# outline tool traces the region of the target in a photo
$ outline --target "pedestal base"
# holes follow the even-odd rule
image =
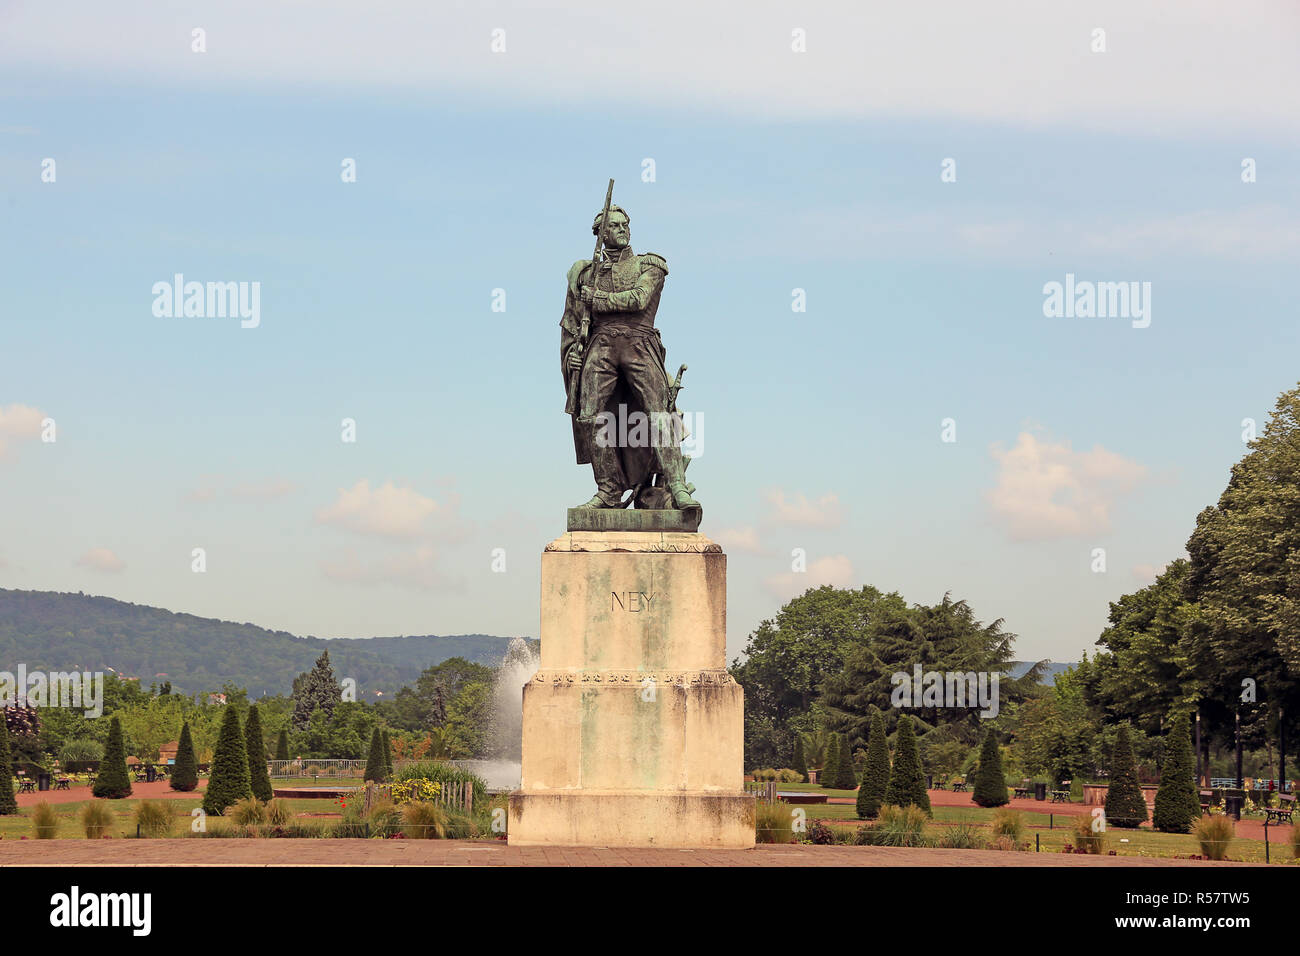
[[[533,846],[579,846],[751,849],[755,843],[755,796],[737,793],[599,791],[587,789],[579,791],[516,791],[510,795],[508,829],[510,845]]]

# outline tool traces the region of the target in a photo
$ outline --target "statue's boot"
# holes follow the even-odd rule
[[[694,514],[697,520],[702,517],[702,505],[690,495],[683,483],[670,483],[668,487],[674,509]]]
[[[576,507],[583,508],[591,508],[614,509],[620,508],[622,504],[616,503],[612,504],[608,502],[602,497],[599,492],[588,501]]]

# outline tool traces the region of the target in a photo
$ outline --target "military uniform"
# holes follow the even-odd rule
[[[655,253],[635,254],[630,247],[608,249],[593,282],[591,261],[579,260],[569,271],[565,318],[562,322],[561,361],[567,382],[570,353],[579,344],[573,309],[584,285],[592,287],[591,321],[576,398],[571,393],[568,411],[574,415],[574,429],[579,463],[592,462],[600,502],[616,508],[624,492],[658,472],[670,489],[684,486],[683,460],[676,440],[662,440],[651,448],[605,447],[595,439],[600,412],[617,414],[622,403],[625,414],[638,409],[663,424],[675,417],[670,406],[670,384],[664,364],[666,353],[654,323],[668,268],[664,259]],[[663,428],[663,435],[673,435],[671,428]]]

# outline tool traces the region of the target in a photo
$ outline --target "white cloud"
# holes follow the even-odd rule
[[[102,547],[96,547],[91,549],[77,559],[75,564],[80,567],[108,573],[116,573],[122,571],[126,566],[124,561],[110,549]]]
[[[993,514],[1014,540],[1037,540],[1084,536],[1109,530],[1110,513],[1118,497],[1130,491],[1147,476],[1147,467],[1097,445],[1089,452],[1074,452],[1069,443],[1041,440],[1029,432],[1021,432],[1014,447],[1007,451],[999,442],[990,447],[990,453],[999,466],[996,486],[985,494]]]
[[[35,407],[14,403],[7,406],[0,406],[0,460],[8,457],[18,442],[39,439],[41,432],[41,423],[48,416]]]
[[[813,528],[829,529],[844,524],[845,511],[836,494],[827,492],[815,501],[810,501],[804,493],[792,493],[788,501],[784,489],[777,488],[765,492],[763,498],[768,507],[766,519],[779,524]]]
[[[99,85],[108,80],[264,90],[289,87],[471,96],[517,105],[595,108],[602,102],[623,104],[632,96],[667,112],[685,106],[774,118],[929,116],[1077,129],[1123,129],[1154,134],[1200,133],[1226,137],[1246,128],[1281,136],[1300,128],[1293,98],[1298,79],[1294,49],[1300,10],[1291,0],[1237,0],[1227,15],[1220,0],[1182,0],[1152,9],[1128,0],[1091,0],[1086,4],[1002,0],[995,9],[965,0],[933,0],[887,5],[842,0],[800,7],[781,0],[751,0],[738,17],[734,5],[661,0],[650,15],[640,5],[502,0],[486,12],[477,3],[430,4],[421,0],[393,0],[358,11],[354,0],[316,0],[311,4],[269,4],[254,0],[199,0],[180,10],[161,3],[107,4],[82,0],[59,5],[9,4],[0,15],[0,60],[15,67],[57,67]],[[190,30],[200,24],[207,32],[207,53],[190,52]],[[505,29],[506,53],[490,53],[490,30]],[[807,53],[791,52],[791,31],[806,29]],[[1107,52],[1091,53],[1092,30],[1106,29]]]
[[[331,525],[357,533],[390,537],[415,537],[425,532],[425,521],[440,511],[441,507],[437,502],[407,487],[396,486],[391,480],[372,490],[368,479],[361,479],[350,489],[340,489],[335,503],[317,510],[316,519],[318,523]]]
[[[850,560],[846,555],[838,554],[824,557],[810,562],[805,573],[791,572],[767,576],[763,581],[764,588],[777,598],[784,601],[801,594],[808,589],[829,585],[835,587],[855,587],[855,574]]]

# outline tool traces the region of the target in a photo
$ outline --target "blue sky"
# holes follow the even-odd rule
[[[86,592],[320,636],[469,632],[536,634],[539,552],[591,490],[590,470],[573,465],[556,349],[565,268],[590,252],[589,224],[609,176],[631,219],[633,248],[665,255],[670,269],[658,318],[671,365],[690,364],[680,405],[703,417],[701,457],[691,467],[709,533],[729,551],[729,651],[804,586],[871,584],[931,604],[948,590],[1019,635],[1019,656],[1071,660],[1094,643],[1110,602],[1180,555],[1198,510],[1216,499],[1243,448],[1241,420],[1264,422],[1277,394],[1297,382],[1294,268],[1299,250],[1294,9],[1262,2],[1227,27],[1199,2],[1151,17],[1123,5],[1008,6],[1006,19],[980,20],[955,3],[870,18],[854,7],[760,4],[740,27],[706,9],[684,30],[640,17],[634,7],[603,8],[587,23],[500,3],[477,9],[394,4],[378,19],[341,4],[236,4],[178,10],[143,3],[120,15],[81,5],[58,18],[39,4],[15,4],[0,11],[0,277],[0,586]],[[236,318],[155,318],[151,286],[180,272],[188,279],[261,283],[261,326],[243,330]],[[1126,318],[1045,318],[1042,287],[1069,272],[1082,280],[1151,282],[1151,326],[1137,329]],[[205,25],[207,52],[191,51],[193,26]],[[341,419],[357,421],[357,442],[340,441]],[[206,549],[207,572],[191,572],[192,548]],[[807,551],[808,572],[791,572],[793,548]],[[495,28],[506,29],[506,53],[489,52]],[[356,159],[357,182],[340,181],[343,159]],[[1096,26],[1106,28],[1106,52],[1089,51]],[[506,573],[491,571],[492,549],[505,548]],[[794,288],[806,290],[807,312],[790,310]],[[1256,160],[1257,182],[1241,182],[1245,157]],[[939,178],[947,157],[957,160],[957,182]],[[56,160],[56,182],[41,182],[44,158]],[[46,416],[56,421],[56,442],[38,436]],[[1106,573],[1090,570],[1097,547],[1106,548]],[[505,289],[506,311],[491,311],[493,289]],[[790,49],[803,22],[808,52]],[[958,440],[940,441],[949,416]]]

